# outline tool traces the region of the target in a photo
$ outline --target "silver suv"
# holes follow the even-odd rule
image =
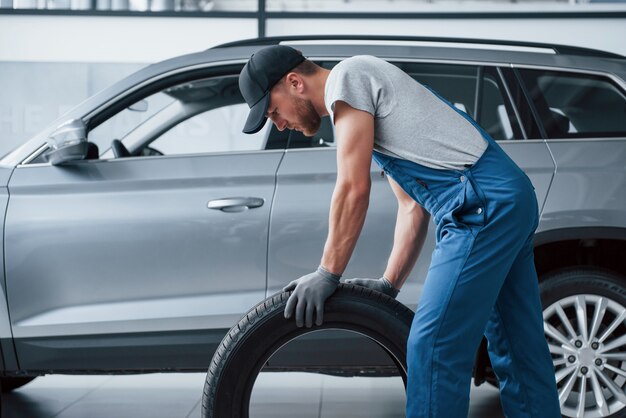
[[[238,89],[238,74],[249,56],[262,46],[282,42],[299,48],[304,55],[327,68],[354,54],[376,55],[395,64],[469,114],[492,135],[533,181],[541,208],[541,220],[536,236],[535,260],[541,283],[546,334],[553,357],[564,416],[624,416],[626,403],[626,58],[601,51],[554,45],[455,39],[362,37],[338,37],[269,38],[232,43],[150,65],[86,100],[0,161],[0,188],[4,277],[0,302],[0,341],[3,391],[19,386],[35,376],[50,373],[115,373],[206,369],[214,351],[224,334],[250,307],[318,264],[326,235],[329,204],[336,174],[333,128],[327,119],[314,137],[276,129],[271,123],[253,137],[240,133],[248,110]],[[376,277],[383,271],[392,243],[396,203],[387,182],[373,163],[371,200],[366,225],[345,277]],[[312,336],[294,347],[295,353],[315,352],[316,365],[299,363],[304,356],[284,355],[273,368],[340,374],[390,374],[394,364],[351,337],[338,344],[324,344],[324,338]],[[434,243],[432,230],[421,258],[398,298],[415,310]],[[494,381],[484,346],[477,352],[475,382]]]

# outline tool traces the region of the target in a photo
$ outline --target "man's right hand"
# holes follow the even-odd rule
[[[288,299],[284,313],[285,318],[290,318],[295,309],[296,325],[301,328],[305,322],[308,329],[311,327],[313,322],[313,312],[316,311],[316,325],[321,325],[323,321],[323,312],[325,300],[333,294],[338,286],[340,280],[340,276],[329,272],[320,266],[316,271],[291,282],[282,289],[286,292],[296,289]]]
[[[383,276],[379,279],[373,279],[357,278],[345,280],[345,283],[349,284],[353,284],[361,286],[375,290],[388,295],[394,299],[400,291],[394,287],[388,279]]]

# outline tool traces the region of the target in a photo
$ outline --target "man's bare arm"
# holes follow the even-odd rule
[[[388,177],[392,189],[398,200],[398,210],[394,235],[394,241],[393,246],[384,275],[396,289],[400,289],[408,277],[416,262],[423,247],[427,232],[430,215],[397,184],[392,178]]]
[[[337,155],[337,179],[331,203],[329,219],[329,233],[324,249],[321,265],[332,273],[342,274],[346,267],[351,256],[363,226],[368,206],[371,183],[370,173],[371,161],[374,139],[374,117],[369,113],[358,110],[341,101],[336,101],[334,111],[334,120],[336,131]]]

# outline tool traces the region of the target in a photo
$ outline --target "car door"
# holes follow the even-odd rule
[[[493,135],[499,144],[507,153],[528,176],[532,182],[536,192],[540,213],[542,218],[547,197],[553,181],[556,166],[552,155],[529,106],[523,90],[512,70],[504,67],[485,68],[485,98],[482,104],[489,106],[490,99],[486,99],[488,94],[488,83],[497,85],[502,94],[508,96],[507,105],[512,107],[509,112],[513,128],[513,134],[504,138]],[[492,106],[499,101],[492,99]],[[484,114],[493,113],[487,110]],[[538,229],[542,228],[541,221]],[[497,104],[498,108],[503,105]]]
[[[310,139],[297,132],[291,132],[288,147],[277,177],[277,187],[270,234],[268,293],[273,292],[285,284],[317,267],[327,234],[329,206],[336,176],[336,155],[334,147],[332,125],[325,117],[319,133]],[[391,61],[418,81],[431,87],[458,108],[475,117],[486,130],[527,173],[535,186],[540,204],[544,201],[555,168],[544,140],[524,140],[530,130],[531,119],[511,104],[512,93],[505,85],[499,68],[493,65],[487,66]],[[344,276],[349,277],[379,277],[384,271],[392,244],[397,204],[386,179],[382,177],[380,169],[373,163],[371,168],[372,184],[369,209],[361,236]],[[430,261],[430,255],[434,247],[434,225],[431,226],[422,254],[398,298],[412,309],[416,306]],[[330,69],[334,63],[322,63]]]
[[[248,110],[232,76],[193,80],[156,93],[119,112],[87,134],[103,151],[114,138],[120,138],[133,155],[125,158],[107,151],[98,158],[59,166],[41,163],[20,166],[15,170],[9,185],[10,198],[6,221],[6,277],[12,326],[19,364],[22,369],[39,370],[204,368],[225,332],[252,306],[265,296],[269,213],[274,192],[276,171],[284,149],[266,149],[267,129],[251,137],[240,133]]]
[[[626,154],[626,88],[605,74],[556,69],[522,68],[517,71],[529,94],[557,166],[555,177],[545,207],[545,217],[543,221],[544,239],[548,241],[563,237],[566,230],[576,231],[575,237],[585,237],[585,232],[595,238],[601,234],[600,228],[626,228],[626,220],[623,213],[626,203],[624,191],[626,184],[625,166]]]

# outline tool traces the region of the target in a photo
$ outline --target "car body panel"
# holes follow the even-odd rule
[[[328,221],[329,209],[336,178],[336,152],[333,148],[287,150],[277,176],[277,187],[270,231],[270,245],[268,259],[268,294],[274,293],[290,281],[311,272],[319,265],[328,231]],[[393,241],[397,203],[386,178],[382,178],[380,169],[372,162],[371,173],[372,184],[367,216],[362,232],[347,269],[343,274],[344,278],[357,277],[377,278],[383,274]],[[403,289],[398,299],[415,309],[417,296],[421,291],[422,281],[410,280]],[[424,277],[427,271],[427,262],[415,268],[412,277]],[[426,259],[432,250],[431,245],[423,250]]]
[[[2,280],[0,280],[0,360],[2,370],[13,370],[18,369],[13,342],[13,337],[10,320],[10,315],[7,303],[7,292],[6,287],[4,257],[0,258],[0,269]],[[13,171],[13,167],[4,167],[0,166],[0,218],[2,221],[2,231],[4,231],[4,224],[9,196],[7,185]],[[4,255],[4,239],[0,241],[0,249]]]
[[[17,168],[10,184],[11,197],[6,218],[6,277],[14,336],[21,366],[29,369],[40,360],[35,357],[28,357],[21,341],[45,337],[229,328],[247,309],[264,296],[269,215],[274,189],[276,171],[283,151],[183,157],[150,157],[78,162],[64,166],[35,165]],[[208,209],[208,201],[231,197],[257,197],[266,201],[261,207],[232,213]]]
[[[513,141],[499,141],[498,143],[504,150],[527,175],[533,184],[537,197],[540,213],[548,194],[555,170],[554,162],[545,141],[541,140],[515,140]]]
[[[626,227],[626,139],[600,139],[550,140],[548,145],[555,159],[557,167],[552,187],[545,206],[541,227],[543,231],[557,230],[571,228],[594,228],[611,227],[617,229]]]
[[[2,356],[0,358],[2,370],[9,368],[15,368],[15,364],[8,365],[4,357],[14,358],[14,351],[12,343],[12,335],[9,311],[7,304],[7,300],[6,283],[4,279],[4,258],[0,258],[0,263],[2,274],[2,279],[0,282],[0,343]],[[9,198],[7,187],[0,187],[0,219],[4,220],[6,212],[7,205]],[[11,174],[9,169],[0,169],[0,176],[7,173]],[[0,248],[4,254],[4,239],[0,243]]]

